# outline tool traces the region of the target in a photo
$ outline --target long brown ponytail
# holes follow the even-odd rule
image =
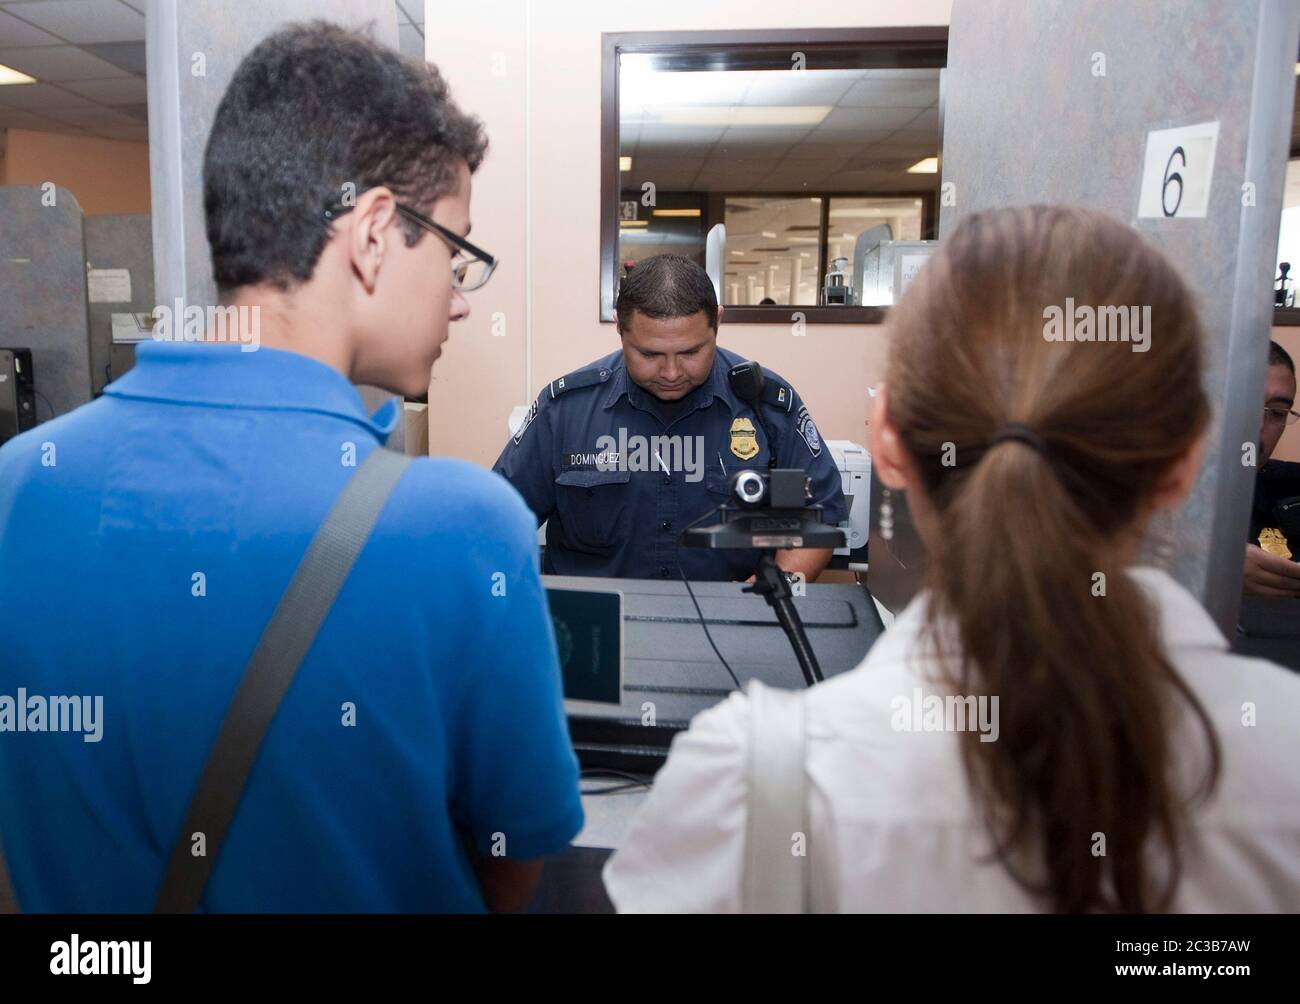
[[[1205,428],[1210,409],[1202,386],[1201,334],[1188,289],[1165,259],[1129,227],[1099,213],[1052,206],[972,214],[950,235],[890,315],[889,413],[917,467],[942,539],[931,541],[929,637],[940,645],[939,622],[956,623],[961,649],[952,685],[957,693],[999,695],[1000,735],[994,743],[963,735],[963,764],[1003,866],[1056,910],[1158,910],[1168,906],[1178,881],[1188,795],[1176,783],[1171,742],[1175,724],[1189,709],[1206,733],[1210,765],[1201,792],[1212,791],[1219,769],[1217,741],[1204,710],[1165,658],[1144,595],[1123,570],[1126,549],[1150,492]],[[1058,341],[1047,338],[1049,307],[1067,308],[1067,297],[1077,306],[1150,307],[1146,352],[1134,341]],[[990,440],[1010,422],[1026,426],[1030,439]],[[1148,854],[1162,846],[1171,865],[1156,870]]]

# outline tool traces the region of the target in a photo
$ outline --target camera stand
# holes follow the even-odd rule
[[[814,517],[821,507],[794,509],[769,509],[739,513],[725,505],[721,507],[722,522],[714,526],[689,529],[682,534],[681,543],[691,547],[761,549],[763,553],[756,571],[754,584],[743,591],[762,596],[772,608],[794,651],[807,686],[823,681],[823,675],[792,599],[792,589],[784,573],[777,565],[775,558],[777,549],[820,548],[836,548],[844,545],[844,531],[824,525]]]

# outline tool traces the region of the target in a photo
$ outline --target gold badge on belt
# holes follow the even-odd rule
[[[759,451],[754,425],[749,418],[740,417],[734,420],[730,429],[730,444],[732,453],[741,460],[748,460],[757,455]]]
[[[1292,559],[1292,554],[1289,548],[1285,537],[1280,530],[1273,528],[1264,528],[1259,535],[1260,547],[1269,554],[1288,559]]]

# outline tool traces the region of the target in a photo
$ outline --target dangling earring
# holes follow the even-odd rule
[[[1176,550],[1172,517],[1167,515],[1157,516],[1152,522],[1149,538],[1149,552],[1155,565],[1163,570],[1167,571],[1171,568],[1176,556]]]
[[[881,494],[881,499],[879,510],[878,527],[882,538],[887,541],[893,540],[893,510],[890,502],[891,494],[889,488],[883,488]]]

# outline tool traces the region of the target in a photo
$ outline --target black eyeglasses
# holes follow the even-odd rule
[[[1266,422],[1271,422],[1274,424],[1284,424],[1288,426],[1294,425],[1300,418],[1300,414],[1293,410],[1279,407],[1266,407],[1264,410],[1264,417]]]
[[[479,248],[459,235],[399,201],[396,205],[398,213],[419,226],[443,238],[453,250],[451,265],[453,287],[463,292],[468,292],[481,288],[488,281],[498,264],[498,259]],[[337,204],[324,209],[322,215],[325,222],[332,222],[356,207]]]

